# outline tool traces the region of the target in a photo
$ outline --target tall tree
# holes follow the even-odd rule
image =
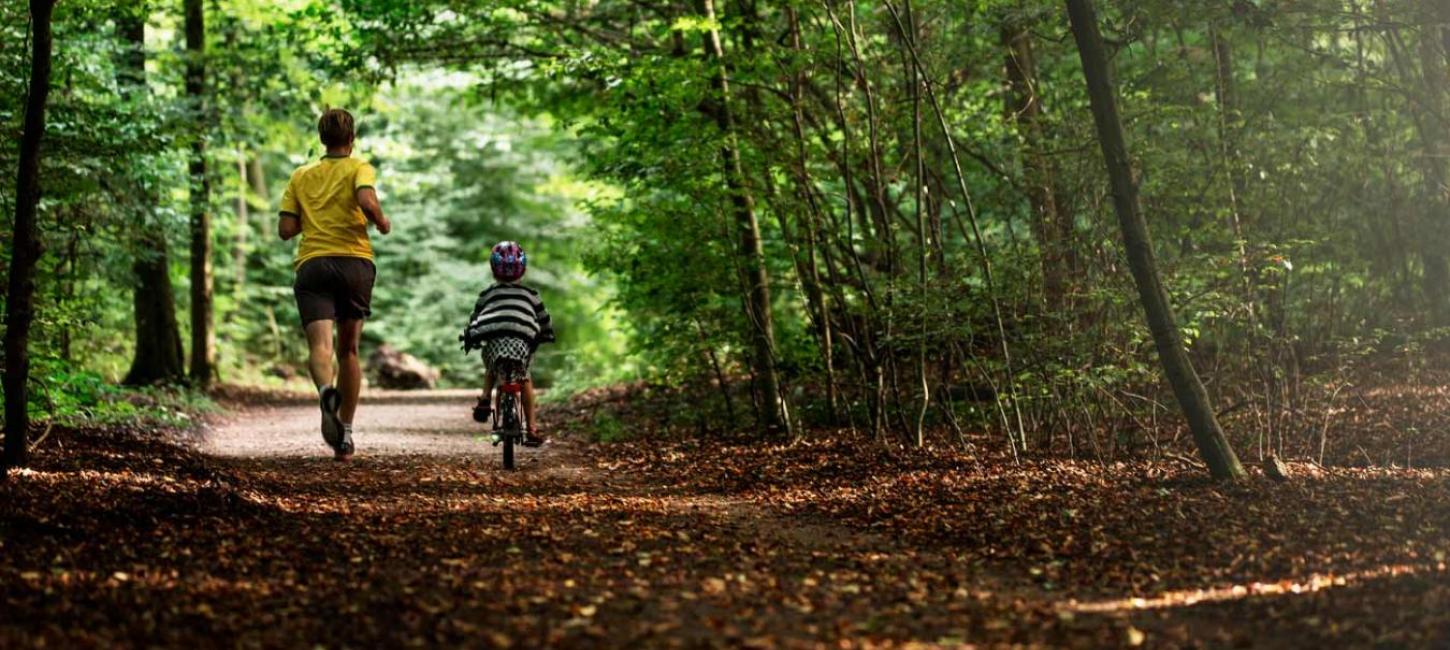
[[[762,423],[767,429],[777,430],[790,425],[785,415],[779,379],[775,364],[775,344],[768,271],[766,267],[758,220],[753,197],[746,183],[739,150],[734,117],[730,103],[730,87],[719,30],[713,27],[717,21],[713,0],[701,0],[703,12],[712,26],[704,35],[706,54],[714,63],[711,82],[716,92],[717,103],[711,111],[724,140],[720,151],[723,173],[738,231],[740,256],[743,262],[745,287],[745,310],[751,331],[753,354],[752,365],[760,387],[762,403]]]
[[[190,163],[191,245],[191,353],[190,374],[192,382],[199,387],[207,387],[214,379],[213,282],[211,261],[212,245],[211,237],[210,186],[207,169],[206,135],[209,128],[209,104],[206,84],[205,35],[203,0],[184,0],[184,24],[187,56],[186,61],[185,92],[193,107],[195,135],[193,139]]]
[[[1425,178],[1426,209],[1431,213],[1425,227],[1428,235],[1421,239],[1424,270],[1424,295],[1429,304],[1433,323],[1437,326],[1450,325],[1450,256],[1445,249],[1450,243],[1450,169],[1446,162],[1447,108],[1450,90],[1450,68],[1446,59],[1450,52],[1450,29],[1444,25],[1450,18],[1450,9],[1443,0],[1427,3],[1428,10],[1422,19],[1419,47],[1421,70],[1419,92],[1414,95],[1418,105],[1411,108],[1423,150],[1419,157]]]
[[[1073,34],[1077,44],[1098,136],[1112,188],[1115,210],[1118,216],[1126,254],[1163,368],[1187,420],[1200,453],[1214,477],[1226,479],[1243,477],[1245,472],[1218,422],[1209,397],[1188,355],[1158,268],[1149,231],[1142,211],[1110,72],[1108,59],[1092,0],[1066,0]]]
[[[1008,93],[1005,97],[1005,107],[1009,119],[1016,125],[1023,150],[1023,165],[1027,197],[1032,213],[1032,228],[1040,249],[1045,304],[1054,312],[1062,307],[1073,272],[1071,213],[1058,204],[1056,186],[1056,173],[1049,159],[1043,152],[1043,131],[1040,120],[1042,106],[1038,88],[1037,67],[1031,33],[1026,22],[1015,16],[1002,24],[1000,36],[1005,53],[1005,68]]]
[[[134,358],[123,383],[134,385],[146,385],[158,383],[179,383],[185,376],[184,358],[176,316],[174,294],[171,281],[168,244],[164,229],[143,215],[153,211],[158,199],[152,189],[142,186],[139,191],[141,206],[136,220],[133,301],[135,338]],[[117,28],[127,48],[121,58],[118,76],[123,96],[140,99],[146,95],[145,49],[146,2],[133,7],[123,7],[117,13]]]
[[[15,214],[7,293],[6,331],[4,336],[5,372],[3,379],[5,416],[4,471],[11,467],[23,466],[28,460],[28,416],[29,336],[34,314],[35,272],[41,249],[37,226],[37,210],[41,193],[39,178],[42,140],[45,132],[45,117],[52,65],[52,33],[51,26],[55,0],[31,0],[29,4],[32,36],[31,69],[18,164]]]

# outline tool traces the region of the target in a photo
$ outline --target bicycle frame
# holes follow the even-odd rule
[[[514,469],[514,447],[522,442],[526,425],[526,419],[522,406],[522,393],[525,387],[523,382],[503,379],[498,388],[499,393],[498,406],[493,415],[493,429],[497,440],[494,444],[503,443],[503,464],[506,469]]]
[[[502,433],[511,433],[521,436],[525,426],[525,418],[521,408],[522,404],[522,392],[524,387],[522,383],[508,382],[499,386],[499,408],[495,411],[493,419],[494,431]],[[506,419],[506,415],[511,415],[516,422],[511,424]]]

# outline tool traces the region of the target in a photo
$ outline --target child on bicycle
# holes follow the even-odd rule
[[[556,340],[550,318],[536,290],[518,283],[527,270],[527,256],[517,242],[502,241],[491,249],[490,264],[495,283],[480,293],[461,340],[465,351],[481,348],[487,371],[484,390],[473,411],[475,421],[489,422],[492,410],[492,393],[499,380],[520,382],[523,386],[522,397],[525,412],[526,430],[523,445],[538,446],[547,441],[537,432],[534,392],[530,374],[530,364],[538,345]],[[499,377],[500,372],[508,372],[511,376]]]

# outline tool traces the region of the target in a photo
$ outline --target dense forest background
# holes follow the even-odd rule
[[[378,242],[379,288],[365,346],[387,343],[444,369],[447,382],[476,382],[478,363],[457,352],[456,333],[486,275],[486,246],[503,238],[523,241],[563,339],[540,359],[544,379],[565,395],[587,386],[639,379],[679,391],[718,428],[755,423],[770,431],[829,424],[917,444],[934,441],[1106,459],[1173,448],[1186,430],[1156,356],[1125,254],[1083,68],[1086,58],[1060,3],[1031,0],[933,1],[465,2],[190,0],[205,26],[195,33],[181,3],[70,1],[56,6],[54,68],[41,170],[40,237],[31,409],[37,417],[93,417],[129,403],[112,384],[207,384],[196,363],[214,338],[214,378],[227,383],[279,382],[298,375],[303,352],[290,290],[290,248],[273,237],[277,198],[291,168],[320,154],[312,123],[325,105],[351,108],[361,124],[359,153],[373,161],[397,233]],[[1450,319],[1450,196],[1446,183],[1448,11],[1440,3],[1355,0],[1140,1],[1099,3],[1098,15],[1144,216],[1185,344],[1241,456],[1300,455],[1331,463],[1387,460],[1336,431],[1335,414],[1370,376],[1417,386]],[[0,121],[10,142],[20,140],[31,60],[27,7],[0,5]],[[15,186],[0,184],[0,262],[9,263]],[[1386,455],[1418,440],[1413,421],[1390,436]],[[4,147],[0,167],[13,178],[18,151]]]

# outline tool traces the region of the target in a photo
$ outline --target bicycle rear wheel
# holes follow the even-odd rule
[[[503,467],[510,470],[515,469],[515,445],[519,435],[520,427],[517,404],[517,399],[513,393],[505,393],[500,400],[500,411],[502,423],[503,450]]]

